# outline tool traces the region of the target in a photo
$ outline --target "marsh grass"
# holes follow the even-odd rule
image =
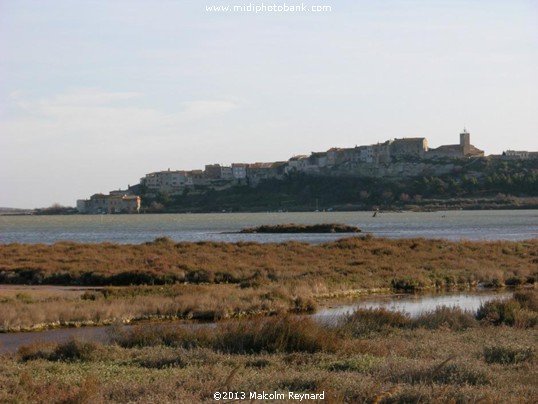
[[[256,315],[272,315],[290,312],[301,313],[313,311],[323,297],[350,295],[359,291],[376,289],[414,291],[429,289],[468,288],[480,284],[501,286],[511,279],[517,278],[519,287],[532,287],[538,275],[533,255],[538,248],[538,240],[518,242],[480,242],[415,239],[393,240],[366,236],[347,238],[319,245],[295,242],[261,244],[249,242],[228,243],[214,242],[180,243],[164,238],[138,245],[94,244],[63,242],[50,245],[0,244],[0,283],[39,285],[46,289],[46,284],[102,287],[98,290],[76,291],[0,290],[0,331],[10,331],[65,326],[108,324],[117,321],[127,323],[143,320],[176,319],[197,319],[210,321]],[[515,322],[532,325],[536,320],[527,306],[537,306],[536,298],[522,295],[518,303],[522,307]]]
[[[464,311],[457,307],[452,307],[442,306],[430,311],[424,312],[411,322],[414,327],[421,327],[431,329],[447,328],[456,331],[463,330],[477,325],[477,321],[474,314],[468,311]]]
[[[365,236],[347,238],[319,245],[294,242],[260,244],[243,242],[233,243],[214,242],[180,243],[164,238],[138,245],[90,244],[62,242],[51,245],[0,244],[0,282],[5,283],[28,284],[58,284],[95,286],[144,284],[153,285],[176,283],[243,283],[253,279],[284,284],[299,277],[349,286],[355,282],[362,282],[364,287],[391,287],[407,289],[444,287],[456,285],[470,285],[478,282],[501,285],[513,278],[521,279],[518,284],[533,284],[538,273],[533,261],[533,253],[538,249],[538,240],[519,242],[498,241],[494,242],[449,241],[418,239],[391,240]],[[335,270],[343,274],[347,276],[335,276]]]
[[[326,402],[336,403],[359,402],[397,403],[410,402],[534,402],[536,397],[536,380],[538,373],[534,351],[528,349],[536,342],[538,328],[494,327],[477,321],[475,326],[448,328],[440,321],[428,322],[428,327],[402,325],[401,321],[387,320],[385,313],[372,311],[368,315],[379,314],[383,319],[375,323],[371,332],[356,337],[343,331],[344,325],[329,327],[291,316],[251,319],[195,329],[157,326],[128,328],[116,327],[121,338],[111,345],[94,344],[89,349],[85,342],[73,340],[63,343],[21,348],[14,357],[5,356],[0,363],[0,402],[41,402],[46,403],[99,402],[211,402],[213,391],[267,391],[326,392]],[[446,319],[447,312],[433,311],[438,313]],[[518,341],[510,345],[505,341]],[[430,324],[440,324],[437,329]]]
[[[265,352],[269,353],[292,352],[310,352],[329,351],[335,349],[334,339],[335,334],[316,324],[312,319],[286,316],[284,317],[262,318],[245,321],[235,321],[224,326],[221,333],[217,334],[214,346],[220,351],[230,353],[258,353]]]
[[[535,355],[535,348],[530,346],[520,346],[514,343],[507,345],[501,345],[485,347],[484,350],[484,359],[486,363],[515,364],[529,361],[533,359]]]
[[[122,323],[145,319],[238,319],[195,328],[170,324],[151,324],[130,328],[119,325],[112,328],[112,345],[73,340],[57,344],[35,344],[20,348],[16,354],[0,358],[0,402],[72,403],[129,402],[209,402],[216,390],[251,391],[293,390],[306,392],[327,391],[328,402],[536,402],[538,373],[536,359],[538,300],[535,289],[537,240],[521,242],[453,242],[438,240],[388,240],[358,236],[320,245],[293,242],[278,244],[236,243],[177,243],[165,238],[139,245],[57,243],[53,245],[0,245],[0,281],[11,283],[79,285],[100,285],[104,289],[81,291],[0,291],[0,322],[4,330],[38,326]],[[457,309],[439,308],[415,318],[382,310],[358,310],[333,326],[318,325],[309,319],[284,314],[314,310],[319,296],[336,296],[360,289],[387,288],[410,290],[474,286],[514,284],[529,289],[516,291],[512,300],[484,303],[476,316]]]
[[[73,338],[68,341],[56,344],[46,343],[35,343],[20,347],[16,354],[19,359],[24,362],[33,360],[42,359],[53,361],[61,361],[65,362],[78,361],[88,361],[96,359],[102,350],[102,346],[96,343],[89,341],[85,341]]]
[[[538,311],[536,311],[535,298],[536,291],[528,291],[530,292],[520,293],[513,299],[504,301],[498,300],[493,300],[482,304],[479,308],[476,315],[477,319],[483,322],[494,325],[503,325],[514,326],[520,328],[528,328],[535,327],[538,323]],[[523,307],[520,302],[523,301]]]

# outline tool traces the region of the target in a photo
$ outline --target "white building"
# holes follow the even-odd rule
[[[188,172],[179,170],[171,171],[170,169],[166,171],[155,172],[147,174],[141,179],[140,183],[146,186],[148,190],[173,193],[176,192],[181,192],[187,187],[193,187],[193,179]]]
[[[234,179],[241,180],[245,179],[247,176],[247,170],[248,164],[242,163],[233,163],[231,167],[232,167],[232,174]]]
[[[507,150],[502,154],[505,156],[510,158],[519,159],[528,159],[530,156],[530,152],[528,151],[519,151],[511,150]]]

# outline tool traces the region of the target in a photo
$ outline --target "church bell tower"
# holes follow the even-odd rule
[[[467,132],[466,128],[464,128],[462,133],[460,133],[460,145],[464,156],[468,155],[470,152],[470,136],[469,132]]]

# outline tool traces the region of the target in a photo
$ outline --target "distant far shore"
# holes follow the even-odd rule
[[[142,207],[141,214],[197,213],[253,213],[276,212],[293,212],[297,213],[306,212],[372,212],[376,211],[383,212],[428,212],[464,210],[470,211],[485,210],[527,210],[538,209],[538,197],[518,197],[508,201],[492,198],[440,199],[423,200],[420,204],[390,205],[385,207],[381,206],[366,206],[349,204],[317,209],[311,209],[307,207],[289,207],[285,209],[275,209],[260,207],[241,209],[235,209],[224,206],[217,209],[206,209],[202,207],[195,209],[164,208],[157,210]],[[87,215],[87,213],[79,213],[74,207],[67,207],[60,209],[30,209],[0,208],[0,216],[30,216],[53,215]]]

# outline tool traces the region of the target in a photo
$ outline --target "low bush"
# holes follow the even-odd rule
[[[212,340],[212,333],[204,329],[194,330],[188,328],[180,324],[157,325],[151,324],[131,328],[119,327],[111,332],[111,340],[124,348],[155,346],[163,345],[166,346],[181,347],[187,349],[210,345]]]
[[[394,291],[398,292],[413,293],[423,290],[425,288],[425,284],[422,280],[413,278],[402,278],[398,279],[393,279],[391,282],[391,287]]]
[[[453,307],[441,306],[432,311],[425,312],[418,316],[413,322],[416,327],[421,327],[429,329],[437,329],[441,327],[446,327],[456,331],[463,330],[475,326],[477,322],[472,313],[462,310],[458,307]]]
[[[215,342],[215,348],[220,351],[230,353],[258,353],[265,352],[269,353],[284,352],[315,352],[333,349],[335,336],[331,331],[324,328],[307,318],[298,318],[289,316],[279,317],[254,319],[250,321],[236,321],[226,325],[218,335]]]
[[[502,346],[493,346],[484,348],[483,353],[485,362],[490,364],[494,363],[503,364],[515,364],[531,360],[534,356],[534,349],[531,347],[525,347],[510,345],[504,345]]]
[[[373,369],[381,360],[369,354],[365,354],[348,359],[337,361],[329,364],[327,367],[328,370],[338,372],[345,372],[347,371],[364,373],[369,371]]]
[[[56,344],[46,343],[32,343],[27,345],[21,346],[17,351],[16,356],[18,360],[24,362],[32,360],[44,359],[48,359],[54,350]]]
[[[97,343],[83,341],[73,338],[68,341],[56,344],[36,343],[20,347],[17,352],[18,359],[24,362],[31,360],[44,359],[51,361],[73,362],[78,361],[90,361],[95,359],[100,347]]]
[[[356,309],[353,313],[346,315],[339,323],[337,327],[345,333],[349,333],[352,337],[358,337],[387,330],[391,328],[402,328],[410,326],[412,323],[412,319],[407,315],[401,312],[395,312],[381,308],[374,309],[370,308],[368,309]]]
[[[58,361],[88,361],[94,359],[98,347],[97,343],[82,341],[73,338],[66,342],[58,345],[54,351],[49,357],[49,360]]]
[[[394,382],[416,384],[429,383],[433,383],[451,385],[485,385],[491,383],[486,371],[480,368],[475,368],[463,363],[450,363],[450,358],[433,368],[426,368],[422,366],[413,367],[406,369],[402,369],[389,377]]]
[[[443,384],[472,385],[485,385],[490,384],[490,380],[487,374],[484,370],[476,368],[460,363],[450,363],[443,367],[438,371],[433,371],[431,378],[433,382]]]
[[[533,311],[522,307],[518,301],[514,299],[504,301],[496,300],[488,301],[480,306],[475,317],[480,321],[494,325],[503,325],[514,326],[520,328],[530,328],[536,326],[538,323],[538,312]]]
[[[265,368],[271,365],[271,362],[267,359],[262,358],[258,359],[254,359],[246,362],[246,366],[249,367],[259,369]]]
[[[157,355],[147,356],[139,358],[135,361],[139,366],[143,368],[154,369],[178,368],[182,368],[186,366],[186,365],[179,355],[175,353],[165,355]]]
[[[533,289],[527,290],[516,291],[513,297],[522,307],[531,311],[538,312],[538,291]]]

